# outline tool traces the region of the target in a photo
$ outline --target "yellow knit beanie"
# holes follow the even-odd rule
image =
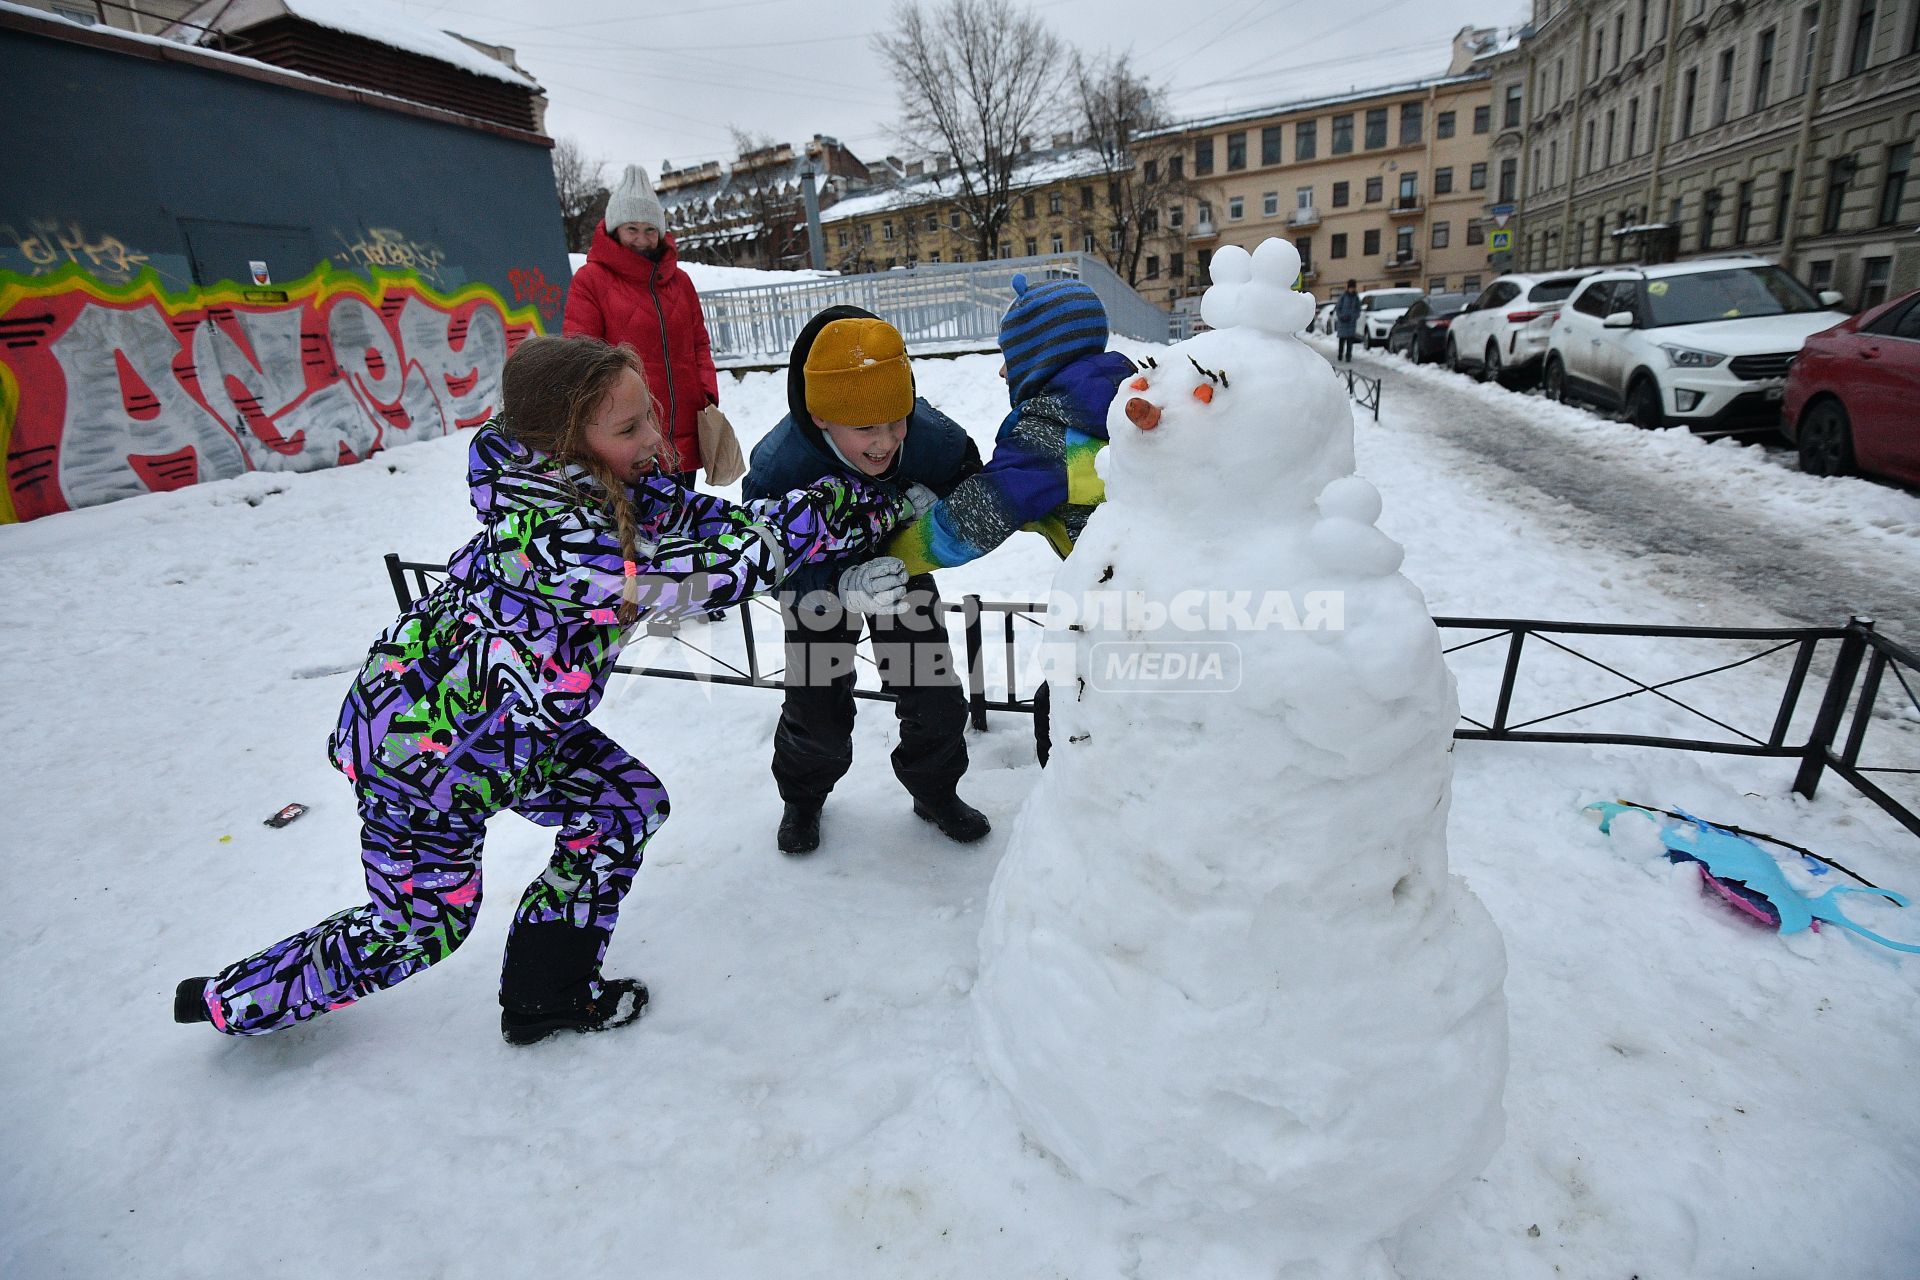
[[[848,318],[831,322],[818,333],[804,363],[805,398],[808,411],[831,423],[860,427],[889,423],[909,417],[914,403],[913,384],[903,339],[894,327],[880,319]]]

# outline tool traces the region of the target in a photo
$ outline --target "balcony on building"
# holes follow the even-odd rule
[[[1188,227],[1187,238],[1191,241],[1218,238],[1218,226],[1210,219],[1198,219]]]
[[[1301,206],[1291,210],[1288,215],[1288,224],[1290,228],[1299,229],[1305,229],[1317,226],[1321,220],[1321,212],[1314,206]]]
[[[1424,208],[1422,198],[1417,195],[1401,195],[1394,198],[1388,209],[1389,216],[1395,218],[1418,216],[1422,213]]]
[[[1416,252],[1392,253],[1384,260],[1384,270],[1389,275],[1406,275],[1418,273],[1421,268],[1421,260]]]

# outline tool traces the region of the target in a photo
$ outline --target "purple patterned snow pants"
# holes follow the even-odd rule
[[[348,909],[223,970],[209,986],[208,1003],[216,1027],[231,1034],[258,1035],[301,1022],[395,984],[452,953],[468,935],[479,909],[485,813],[434,810],[405,793],[363,776],[356,786],[363,825],[362,844],[369,903]],[[565,732],[531,767],[525,791],[509,807],[538,824],[558,828],[551,863],[523,894],[510,931],[502,973],[501,1002],[508,1007],[534,1011],[600,995],[600,963],[647,842],[670,812],[666,792],[652,772],[592,726],[582,721]]]

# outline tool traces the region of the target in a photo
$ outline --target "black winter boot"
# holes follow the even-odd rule
[[[918,817],[936,824],[944,835],[958,843],[974,843],[985,837],[991,830],[990,823],[986,816],[953,794],[936,800],[915,799],[914,812]]]
[[[501,1027],[503,1036],[509,1044],[520,1046],[531,1045],[558,1031],[596,1032],[630,1024],[640,1017],[649,999],[648,989],[639,979],[606,979],[601,997],[539,1011],[522,1011],[511,1008],[502,1008]]]
[[[809,854],[818,848],[820,841],[820,829],[821,803],[790,801],[785,803],[777,835],[778,847],[785,854],[792,856]]]
[[[174,1022],[182,1024],[211,1023],[212,1019],[205,997],[206,986],[211,981],[211,977],[195,977],[180,981],[176,988],[173,1010]]]

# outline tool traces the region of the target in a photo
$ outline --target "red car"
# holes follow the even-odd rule
[[[1802,470],[1815,475],[1872,474],[1920,486],[1920,292],[1915,290],[1809,337],[1790,367],[1784,394],[1782,427],[1797,446]]]

